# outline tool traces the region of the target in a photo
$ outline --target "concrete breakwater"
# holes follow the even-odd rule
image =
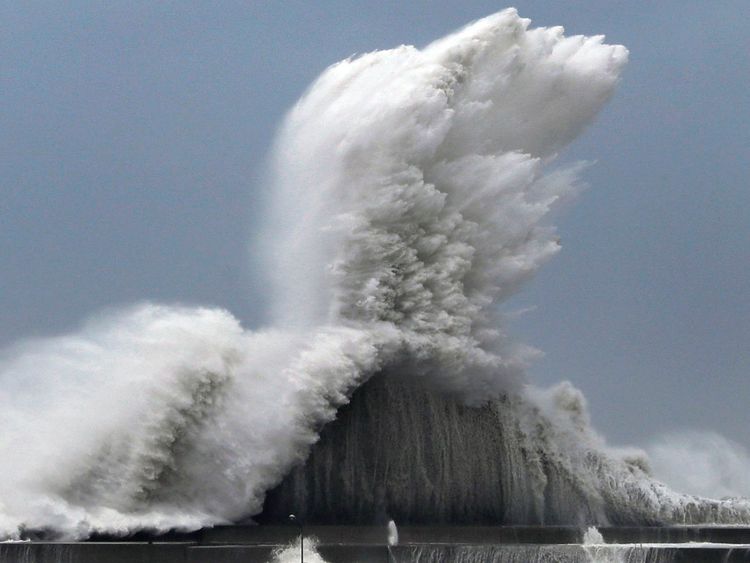
[[[407,526],[399,529],[400,545],[388,547],[385,528],[372,526],[311,526],[304,529],[305,537],[315,537],[318,541],[317,550],[325,561],[331,563],[408,563],[514,563],[540,561],[571,563],[599,562],[648,563],[690,562],[701,563],[750,561],[750,528],[726,527],[609,528],[598,530],[607,543],[599,545],[582,545],[584,529],[575,527]],[[220,526],[187,534],[174,533],[156,537],[133,536],[127,540],[101,537],[85,542],[32,541],[0,544],[0,563],[263,563],[272,561],[274,552],[296,540],[297,530],[288,526]]]

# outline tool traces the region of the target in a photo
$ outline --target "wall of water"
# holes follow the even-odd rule
[[[400,523],[529,524],[587,523],[605,518],[599,507],[594,506],[579,483],[549,459],[523,428],[517,414],[518,407],[508,398],[479,407],[470,407],[411,378],[393,374],[376,376],[355,393],[350,404],[341,410],[337,420],[325,427],[307,462],[290,473],[281,484],[268,494],[263,514],[257,518],[262,522],[282,521],[291,512],[316,523],[384,523],[391,517]]]
[[[341,410],[337,420],[325,427],[306,464],[297,468],[275,489],[268,494],[260,521],[281,521],[292,511],[311,522],[342,523],[386,523],[389,516],[400,523],[417,522],[541,522],[545,514],[531,502],[511,502],[511,499],[533,499],[532,482],[526,472],[510,469],[523,467],[527,461],[518,441],[511,434],[516,430],[503,416],[503,410],[487,406],[475,410],[425,389],[410,378],[378,376],[356,391],[350,404]]]
[[[267,495],[263,512],[255,518],[262,523],[282,522],[292,512],[311,523],[386,524],[390,518],[402,524],[497,524],[633,526],[743,521],[746,508],[743,503],[712,501],[674,493],[651,478],[638,462],[611,456],[591,442],[582,410],[570,388],[562,386],[554,400],[558,409],[555,420],[526,395],[510,395],[473,407],[420,379],[395,371],[375,376],[355,392],[350,403],[340,410],[336,420],[324,427],[306,462],[293,470]],[[578,430],[564,429],[569,424],[581,424]],[[566,423],[563,412],[572,413]]]

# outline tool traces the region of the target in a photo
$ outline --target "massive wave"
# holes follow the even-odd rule
[[[717,502],[674,494],[649,477],[642,457],[609,452],[588,425],[583,398],[567,384],[545,392],[525,385],[523,370],[534,351],[507,339],[498,309],[561,245],[545,219],[556,203],[576,192],[579,166],[554,167],[556,153],[581,132],[610,97],[627,58],[626,48],[604,44],[603,37],[564,36],[562,28],[532,28],[511,9],[481,20],[422,49],[405,46],[348,59],[327,69],[286,117],[274,150],[272,194],[264,237],[265,266],[271,280],[273,321],[269,329],[249,333],[227,311],[144,304],[99,315],[72,335],[21,343],[0,354],[0,536],[16,537],[29,528],[54,530],[73,538],[99,531],[123,533],[137,529],[194,528],[249,517],[262,511],[265,494],[306,458],[320,431],[363,383],[378,372],[412,380],[473,407],[492,408],[526,432],[525,452],[538,461],[523,467],[535,503],[553,502],[543,494],[551,475],[534,467],[560,467],[590,508],[607,502],[608,511],[590,509],[569,519],[604,524],[621,510],[644,522],[749,521],[750,510],[744,501]],[[523,523],[521,512],[507,520]]]

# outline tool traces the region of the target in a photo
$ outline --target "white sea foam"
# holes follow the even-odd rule
[[[387,542],[388,546],[394,546],[398,545],[399,541],[398,529],[394,521],[391,519],[388,523],[387,528],[388,533],[387,536]]]
[[[612,93],[628,54],[624,47],[605,45],[602,37],[564,36],[562,28],[532,28],[511,9],[478,21],[422,49],[406,46],[349,59],[327,69],[286,117],[275,145],[265,264],[272,283],[273,327],[249,333],[227,311],[146,304],[98,316],[71,335],[19,344],[2,352],[0,363],[0,536],[18,537],[23,528],[49,528],[74,538],[96,531],[124,532],[141,528],[192,528],[253,515],[261,509],[265,493],[305,456],[319,429],[371,374],[395,366],[477,403],[508,393],[521,397],[518,415],[533,436],[595,496],[626,486],[628,503],[647,496],[649,513],[661,510],[663,497],[636,466],[608,457],[588,424],[582,396],[569,385],[545,392],[524,390],[523,367],[535,352],[506,338],[497,308],[559,250],[559,240],[545,218],[556,203],[576,192],[578,165],[554,169],[555,154],[587,125]],[[570,456],[596,451],[596,469]]]
[[[296,563],[301,560],[311,563],[325,563],[325,561],[320,555],[317,550],[317,541],[313,538],[304,538],[304,542],[300,546],[300,540],[298,539],[287,546],[276,551],[273,556],[270,563]]]

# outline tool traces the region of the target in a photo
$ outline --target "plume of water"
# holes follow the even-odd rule
[[[394,521],[390,520],[387,525],[388,533],[387,540],[388,546],[392,547],[398,545],[399,541],[398,530],[396,525]]]
[[[432,379],[479,400],[516,385],[531,350],[512,344],[503,336],[495,305],[508,297],[560,248],[553,229],[542,222],[555,202],[575,191],[577,166],[549,171],[549,165],[557,152],[591,120],[611,94],[628,53],[623,47],[604,45],[602,37],[565,37],[561,28],[528,29],[529,22],[510,9],[477,22],[420,50],[412,47],[376,52],[338,63],[327,70],[292,109],[279,135],[273,165],[276,182],[269,224],[269,271],[275,293],[274,314],[277,326],[314,326],[328,322],[367,325],[384,321],[398,327],[408,357],[428,370]]]
[[[583,538],[583,545],[598,545],[605,544],[604,538],[597,528],[593,526],[589,526],[584,533]]]
[[[265,492],[306,456],[321,427],[332,419],[354,390],[376,372],[396,369],[478,404],[510,393],[533,438],[595,498],[617,488],[609,472],[614,466],[626,478],[627,499],[646,497],[650,513],[661,510],[660,497],[624,462],[609,462],[587,425],[582,397],[568,385],[549,392],[524,390],[522,372],[533,351],[506,338],[496,308],[560,248],[554,230],[544,220],[556,202],[576,192],[578,165],[551,169],[556,154],[590,122],[612,93],[628,54],[623,47],[604,44],[603,37],[564,36],[562,28],[532,28],[511,9],[478,21],[422,49],[406,46],[345,60],[327,69],[287,116],[276,141],[266,251],[274,321],[270,329],[248,333],[227,311],[146,304],[99,315],[73,334],[15,345],[0,355],[0,536],[20,536],[25,528],[47,528],[75,538],[97,531],[126,533],[135,529],[195,528],[252,515],[261,510]],[[569,455],[590,449],[598,452],[584,464]]]

